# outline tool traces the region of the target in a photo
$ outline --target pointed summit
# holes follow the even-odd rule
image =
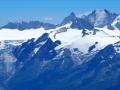
[[[76,17],[75,13],[73,12],[71,12],[69,16],[70,17]]]
[[[104,9],[104,12],[109,13],[111,13],[106,9]]]
[[[105,9],[101,10],[95,10],[93,11],[86,17],[87,21],[88,21],[94,25],[96,27],[102,27],[110,25],[116,17],[118,15],[113,13],[112,13]]]
[[[64,25],[71,22],[74,22],[77,18],[74,12],[71,12],[73,13],[69,13],[71,14],[63,20],[61,24],[62,25]]]
[[[94,10],[90,13],[92,14],[103,13],[110,14],[110,12],[106,9],[101,10],[97,9],[99,10]]]

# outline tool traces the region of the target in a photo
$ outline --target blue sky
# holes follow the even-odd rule
[[[120,13],[120,9],[119,4],[120,6],[120,0],[0,0],[0,25],[3,25],[9,22],[17,22],[26,21],[37,20],[47,22],[54,23],[58,23],[62,21],[64,17],[65,17],[70,14],[68,13],[74,12],[78,15],[82,12],[90,11],[96,9],[107,9],[112,12]]]

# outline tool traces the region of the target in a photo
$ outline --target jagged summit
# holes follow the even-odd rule
[[[115,28],[111,26],[111,25],[117,17],[118,15],[119,17],[119,15],[115,13],[111,13],[111,12],[105,9],[102,10],[93,10],[91,13],[84,15],[85,14],[81,15],[84,17],[77,17],[74,12],[72,12],[66,17],[64,19],[60,24],[56,25],[51,24],[49,23],[45,23],[38,21],[25,22],[17,23],[13,23],[11,22],[1,27],[2,30],[2,28],[11,29],[17,29],[21,30],[32,29],[42,28],[40,27],[47,29],[47,30],[50,29],[54,29],[61,26],[71,23],[75,23],[77,22],[76,26],[77,25],[79,25],[75,27],[79,27],[80,23],[84,21],[86,25],[89,24],[93,25],[91,26],[102,28],[107,26],[108,28],[112,30],[112,29],[116,29]],[[118,25],[117,26],[118,28]]]
[[[71,12],[69,16],[72,17],[76,17],[75,13],[73,12]]]
[[[95,27],[100,27],[109,26],[114,20],[117,16],[118,15],[114,13],[110,13],[108,10],[104,9],[105,10],[95,10],[93,11],[87,16],[84,18],[88,20],[88,22],[92,23]]]
[[[76,21],[77,18],[74,12],[71,12],[69,16],[65,17],[66,18],[62,21],[61,25],[66,25],[64,24],[70,23]]]
[[[70,23],[74,23],[74,26],[79,29],[85,28],[87,27],[86,26],[103,28],[104,27],[108,27],[108,29],[112,30],[116,29],[111,25],[114,21],[115,19],[116,21],[116,19],[118,15],[119,14],[109,12],[108,10],[105,9],[101,10],[96,10],[90,11],[92,12],[85,15],[84,14],[80,17],[77,17],[73,11],[69,16],[64,19],[60,25],[64,25]],[[119,29],[118,25],[116,25],[118,29]],[[94,29],[92,28],[86,28],[88,29]],[[81,22],[83,25],[81,27]],[[83,24],[84,22],[86,24]]]

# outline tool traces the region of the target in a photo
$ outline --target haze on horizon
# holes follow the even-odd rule
[[[3,25],[9,22],[15,22],[28,21],[37,20],[41,21],[46,22],[57,24],[57,23],[61,22],[61,20],[69,14],[69,13],[74,12],[78,15],[83,12],[85,12],[97,9],[106,9],[112,12],[119,13],[120,13],[119,9],[120,1],[111,0],[107,1],[103,0],[18,0],[0,0],[0,12],[1,10],[0,19],[0,25]]]

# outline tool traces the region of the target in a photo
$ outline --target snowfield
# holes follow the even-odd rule
[[[102,49],[108,45],[111,44],[113,44],[119,41],[120,40],[119,36],[120,38],[120,31],[118,30],[110,30],[105,27],[103,28],[94,28],[98,30],[94,36],[93,31],[94,30],[86,30],[87,33],[84,37],[82,31],[84,30],[72,29],[70,27],[71,23],[70,23],[68,24],[67,24],[63,26],[56,28],[57,29],[45,30],[44,28],[34,29],[26,30],[22,31],[16,30],[4,29],[0,30],[0,40],[25,40],[33,38],[37,38],[36,39],[42,35],[44,33],[49,33],[50,38],[54,41],[59,40],[63,43],[59,46],[55,48],[57,49],[64,48],[78,48],[81,52],[88,53],[89,48],[94,45],[95,45],[95,48],[91,51],[96,51]],[[97,43],[96,45],[94,44]]]
[[[115,37],[115,35],[114,37],[115,33],[112,33],[112,31],[109,32],[108,30],[104,30],[104,29],[100,31],[97,32],[96,35],[93,35],[93,32],[89,32],[89,35],[87,35],[83,37],[82,36],[82,30],[73,29],[69,29],[65,32],[63,32],[56,35],[55,40],[52,35],[50,37],[54,40],[52,41],[59,40],[63,43],[61,45],[56,48],[57,49],[66,47],[67,48],[79,48],[79,50],[85,53],[88,53],[88,49],[97,42],[98,42],[98,43],[93,51],[99,50],[104,48],[105,47],[110,44],[113,44],[119,41],[120,40],[118,36]],[[116,31],[116,33],[117,35],[118,31]],[[120,34],[120,31],[119,32]]]
[[[45,30],[42,28],[38,29],[33,29],[21,31],[16,29],[4,29],[0,30],[0,40],[24,40],[33,38],[37,38],[43,34],[44,32],[45,34]]]

